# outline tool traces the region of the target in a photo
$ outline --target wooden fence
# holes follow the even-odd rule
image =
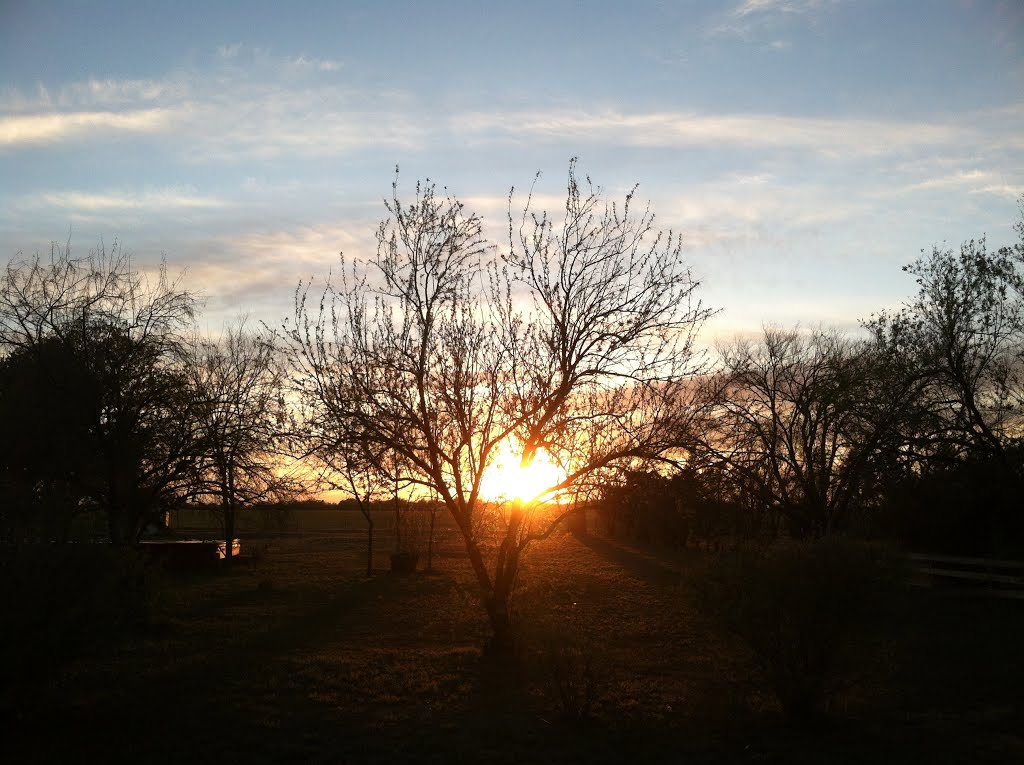
[[[911,583],[918,586],[943,588],[963,594],[1024,599],[1024,561],[925,554],[907,554],[905,557],[911,567]]]

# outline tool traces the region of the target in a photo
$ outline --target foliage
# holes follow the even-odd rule
[[[51,540],[63,541],[87,494],[83,480],[95,467],[90,417],[97,394],[97,383],[77,353],[59,338],[47,338],[32,349],[19,348],[0,360],[0,422],[6,436],[0,442],[0,539],[8,541]]]
[[[187,386],[181,372],[182,332],[194,316],[195,300],[168,278],[164,266],[151,281],[134,269],[130,257],[115,244],[110,250],[102,247],[83,258],[73,258],[69,248],[54,247],[48,261],[40,256],[11,260],[0,280],[0,352],[6,363],[19,365],[18,377],[49,381],[44,392],[32,394],[14,385],[4,386],[2,415],[45,408],[59,401],[56,411],[69,422],[68,443],[48,460],[35,460],[13,483],[29,487],[30,494],[48,483],[47,470],[75,478],[66,503],[72,509],[83,503],[101,508],[107,516],[111,540],[121,544],[137,538],[146,522],[187,489],[199,445]],[[32,435],[29,429],[26,438],[45,441],[48,435]],[[36,363],[34,372],[24,367]]]
[[[876,525],[886,537],[899,540],[909,548],[922,551],[966,555],[992,555],[1010,557],[1024,553],[1024,517],[1021,513],[1017,486],[1006,480],[1004,464],[994,458],[974,457],[960,461],[927,466],[920,472],[889,475],[885,501]],[[1024,451],[1019,441],[1006,445],[1007,458],[1019,469],[1024,462]]]
[[[714,469],[698,468],[691,462],[665,475],[651,471],[625,471],[617,480],[610,478],[598,491],[595,508],[605,533],[612,537],[632,541],[682,547],[689,543],[715,545],[722,536],[749,536],[754,529],[729,485],[722,481],[723,475]]]
[[[936,246],[903,269],[915,277],[918,292],[897,311],[880,313],[866,322],[889,391],[894,391],[903,404],[892,412],[895,437],[881,457],[888,521],[910,544],[923,544],[960,552],[991,552],[1020,546],[1024,529],[1019,500],[1024,481],[1024,462],[1021,458],[1020,439],[1024,401],[1024,215],[1017,225],[1018,243],[992,251],[984,238],[963,243],[958,251]]]
[[[990,251],[984,238],[963,243],[959,252],[936,247],[903,269],[915,277],[919,292],[897,312],[882,312],[865,323],[877,345],[894,369],[917,385],[903,421],[907,451],[917,460],[958,460],[967,456],[992,457],[1001,463],[1009,476],[1016,472],[1006,453],[1007,439],[1019,431],[1021,406],[1024,400],[1024,220],[1018,226],[1022,241],[1017,246]]]
[[[887,606],[901,576],[893,558],[884,548],[832,537],[813,542],[793,543],[771,548],[742,547],[721,555],[693,580],[700,606],[753,648],[788,719],[801,723],[810,721],[823,712],[842,684],[866,657],[861,653],[872,630],[884,625],[891,613]]]

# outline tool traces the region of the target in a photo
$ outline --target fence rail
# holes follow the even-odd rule
[[[906,554],[905,558],[911,566],[911,583],[918,586],[954,589],[959,593],[985,596],[1024,599],[1024,561],[926,554]]]

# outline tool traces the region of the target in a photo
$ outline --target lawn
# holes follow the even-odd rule
[[[912,592],[884,641],[851,681],[824,724],[810,731],[787,728],[751,652],[695,609],[688,584],[702,562],[699,552],[670,553],[632,548],[595,536],[563,535],[535,546],[522,575],[519,604],[526,649],[515,666],[500,666],[481,656],[488,629],[465,556],[454,533],[443,528],[432,571],[405,578],[387,574],[387,535],[378,546],[375,576],[365,577],[365,542],[357,528],[307,528],[244,540],[251,555],[208,574],[164,576],[151,627],[144,634],[63,666],[27,689],[4,689],[7,762],[264,763],[293,762],[867,762],[1024,762],[1024,716],[1021,705],[1023,603],[956,598],[922,590]],[[576,684],[578,692],[562,699],[550,678],[557,672]]]

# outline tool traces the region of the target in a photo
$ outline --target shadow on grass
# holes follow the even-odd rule
[[[78,668],[58,686],[41,689],[1,721],[0,754],[8,762],[259,763],[302,762],[430,763],[463,762],[711,763],[1009,762],[1024,749],[1019,734],[1005,726],[1020,714],[962,724],[965,707],[986,701],[979,694],[958,702],[956,684],[968,681],[972,661],[992,665],[983,689],[996,704],[1010,704],[1013,679],[998,677],[1000,666],[1019,672],[1021,662],[996,653],[1010,645],[1004,627],[1021,626],[1021,620],[979,605],[937,614],[940,603],[922,603],[914,639],[905,641],[904,657],[892,673],[907,690],[890,708],[858,712],[809,735],[786,729],[769,719],[753,719],[731,726],[726,721],[668,714],[656,720],[627,708],[607,708],[598,719],[580,724],[561,723],[545,713],[532,688],[486,666],[479,651],[488,630],[469,578],[456,569],[409,577],[360,577],[326,550],[323,558],[272,555],[265,568],[182,585],[178,626],[168,640],[141,640],[89,668]],[[584,537],[581,544],[673,597],[680,573],[656,558],[597,537]],[[677,647],[704,661],[716,660],[696,638]],[[987,623],[984,641],[959,613]],[[969,660],[956,658],[958,649],[979,648]],[[273,583],[268,591],[259,590],[264,577]],[[204,599],[189,602],[195,588]],[[615,635],[615,622],[601,628]],[[945,695],[934,692],[946,680]]]
[[[605,559],[622,567],[625,571],[650,584],[661,587],[669,587],[678,585],[682,578],[682,574],[654,555],[621,544],[607,538],[586,534],[574,535],[578,541]]]

